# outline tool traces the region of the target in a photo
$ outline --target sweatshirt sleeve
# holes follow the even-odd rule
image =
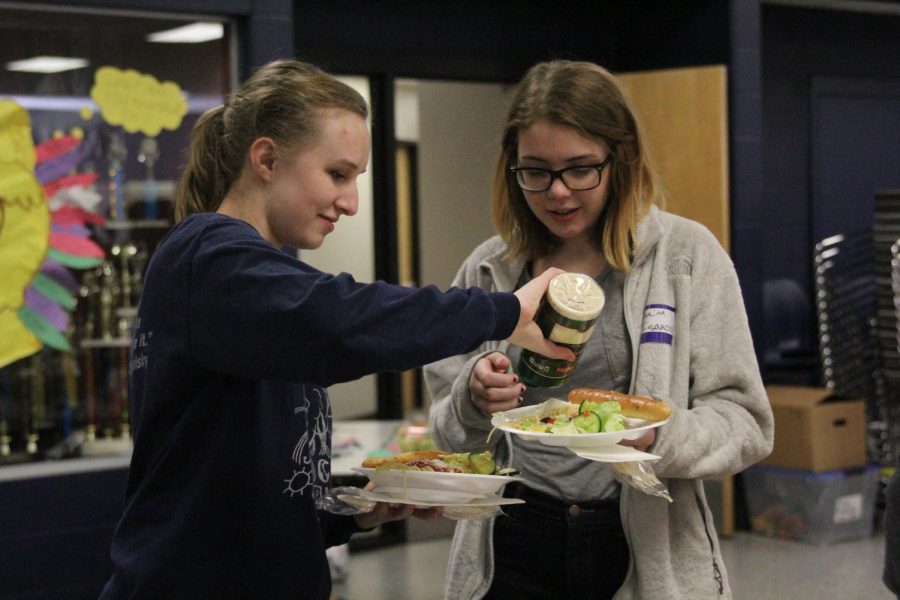
[[[208,369],[240,377],[312,382],[325,386],[382,371],[400,371],[474,349],[484,340],[508,338],[518,321],[521,307],[512,293],[489,293],[479,289],[451,289],[443,293],[437,287],[412,288],[378,282],[361,285],[348,274],[330,275],[317,270],[276,249],[262,239],[227,226],[205,232],[192,257],[189,306],[189,332],[191,352]]]
[[[759,461],[771,452],[774,426],[770,404],[761,379],[737,276],[730,257],[713,241],[701,246],[695,257],[691,275],[690,338],[690,385],[687,410],[675,409],[669,422],[658,430],[657,440],[649,451],[662,457],[653,467],[660,476],[684,478],[719,477],[736,473]]]

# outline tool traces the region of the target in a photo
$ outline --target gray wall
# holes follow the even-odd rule
[[[459,267],[474,247],[494,234],[490,218],[489,193],[505,116],[510,100],[510,90],[498,84],[416,81],[395,107],[398,124],[403,123],[404,138],[418,144],[419,170],[418,175],[420,262],[421,284],[435,284],[444,290],[449,286]],[[360,211],[355,217],[342,219],[336,230],[318,250],[303,252],[303,259],[318,268],[331,272],[349,271],[358,281],[372,281],[374,276],[372,199],[369,184],[361,182]],[[374,375],[357,381],[329,387],[334,418],[353,418],[373,414],[377,408]],[[345,78],[357,84],[358,78]]]
[[[460,265],[477,245],[494,234],[490,213],[490,187],[511,92],[507,87],[499,84],[420,81],[418,86],[419,104],[419,239],[420,249],[419,264],[422,284],[435,284],[444,289],[449,287]]]

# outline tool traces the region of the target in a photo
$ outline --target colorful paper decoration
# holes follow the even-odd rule
[[[44,186],[44,191],[47,198],[52,198],[59,190],[73,186],[88,187],[94,183],[98,177],[98,173],[79,173],[79,174],[64,176]]]
[[[99,108],[103,120],[112,125],[120,125],[128,133],[142,132],[151,137],[158,135],[162,129],[174,130],[179,127],[182,119],[187,112],[187,103],[179,86],[172,81],[160,82],[154,77],[131,69],[123,70],[105,65],[95,72],[95,82],[90,95]]]
[[[50,215],[39,183],[34,174],[35,150],[32,142],[30,120],[26,111],[14,102],[0,99],[0,271],[3,284],[0,288],[0,367],[39,351],[43,343],[18,319],[17,312],[24,303],[24,291],[39,270],[49,245]]]
[[[0,367],[38,352],[44,345],[63,351],[72,350],[66,335],[70,320],[68,312],[75,308],[77,281],[65,268],[89,268],[102,263],[104,255],[103,249],[90,239],[86,224],[104,222],[101,217],[89,213],[79,206],[65,205],[51,213],[47,202],[46,189],[56,193],[93,184],[96,176],[72,173],[82,157],[79,147],[82,138],[75,136],[60,136],[35,147],[32,140],[30,118],[22,107],[10,100],[0,100],[0,281],[4,282],[0,289]]]
[[[62,136],[47,141],[37,146],[35,149],[36,158],[37,162],[45,162],[53,159],[65,154],[80,144],[80,140],[73,136]]]

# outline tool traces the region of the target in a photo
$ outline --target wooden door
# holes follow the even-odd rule
[[[630,100],[645,134],[645,142],[657,167],[666,196],[666,210],[702,223],[711,230],[726,250],[730,251],[730,231],[728,153],[727,75],[724,65],[707,66],[617,74],[618,78]]]

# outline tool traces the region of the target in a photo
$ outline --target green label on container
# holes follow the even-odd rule
[[[558,387],[564,384],[575,368],[579,357],[585,344],[576,345],[564,344],[557,344],[569,348],[577,355],[573,361],[549,358],[525,349],[521,353],[516,371],[523,383],[527,385],[542,387]]]

